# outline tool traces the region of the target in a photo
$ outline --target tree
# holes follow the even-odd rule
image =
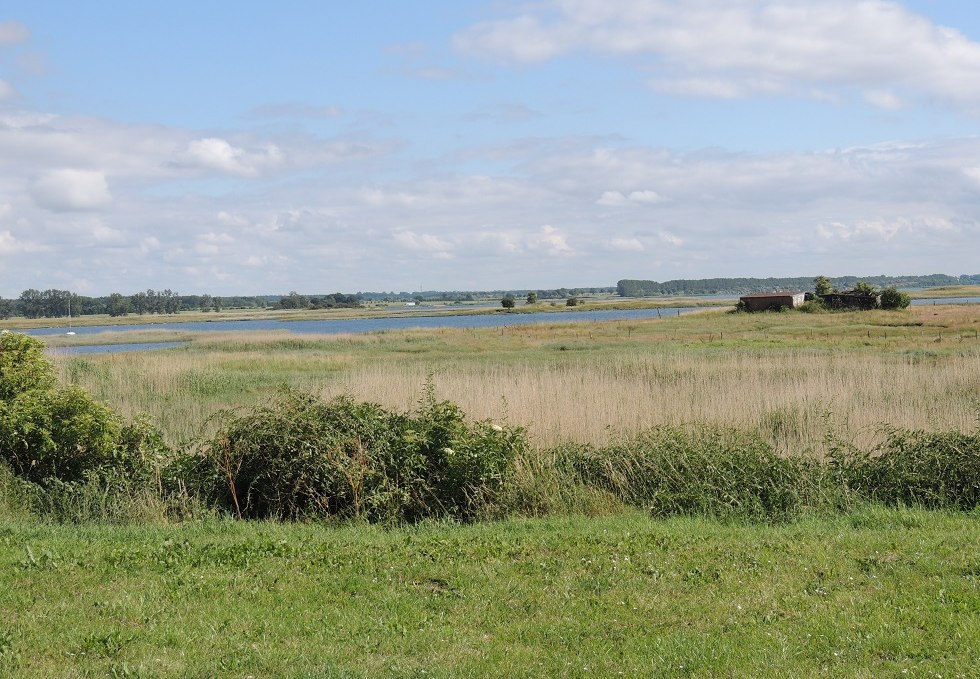
[[[576,297],[569,297],[566,301],[566,306],[572,307],[573,306],[577,306],[580,304],[580,300]]]
[[[211,311],[212,306],[213,302],[211,295],[207,294],[202,294],[199,299],[199,307],[201,311],[206,312]]]
[[[10,318],[13,314],[14,310],[14,306],[12,301],[3,299],[4,298],[0,297],[0,320],[5,320]]]
[[[884,309],[906,309],[911,303],[911,299],[909,295],[900,291],[893,287],[889,287],[881,290],[881,307]]]
[[[877,294],[875,287],[863,281],[858,281],[854,288],[854,293],[863,295],[872,296]]]
[[[532,291],[527,294],[527,299],[526,303],[530,305],[536,304],[538,300],[538,292]]]
[[[510,309],[514,308],[515,304],[515,300],[512,294],[508,294],[503,297],[501,301],[502,307],[506,309]]]
[[[130,299],[119,293],[112,293],[107,297],[106,308],[107,312],[110,316],[115,317],[124,316],[129,313],[130,307]]]
[[[819,275],[814,280],[814,292],[817,297],[822,297],[832,293],[832,287],[830,279],[824,275]]]
[[[149,304],[147,294],[144,292],[140,292],[130,296],[131,307],[134,312],[140,315],[145,314],[149,309]]]
[[[37,319],[44,315],[44,303],[42,299],[42,293],[35,289],[29,289],[22,292],[19,299],[20,303],[21,313],[24,317],[31,319]]]

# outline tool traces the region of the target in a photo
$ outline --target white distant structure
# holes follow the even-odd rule
[[[71,297],[71,293],[69,293],[68,302],[68,330],[65,334],[69,336],[73,336],[76,334],[71,328],[71,309],[70,305]]]

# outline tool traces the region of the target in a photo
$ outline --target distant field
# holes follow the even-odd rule
[[[0,675],[7,677],[570,677],[723,677],[880,676],[973,677],[980,662],[980,556],[977,552],[977,515],[869,508],[844,515],[777,526],[733,524],[693,519],[654,521],[639,513],[588,519],[515,520],[469,526],[431,525],[393,530],[238,522],[205,522],[166,527],[59,526],[7,523],[0,530]]]
[[[908,292],[913,299],[931,298],[975,297],[980,295],[980,285],[974,285],[970,286],[946,286]]]
[[[439,397],[456,401],[474,418],[492,418],[528,426],[536,442],[546,445],[562,440],[602,443],[617,432],[634,431],[657,424],[705,421],[759,429],[784,452],[819,449],[829,428],[869,440],[882,423],[911,428],[971,430],[976,424],[980,401],[976,386],[980,381],[979,306],[915,307],[902,312],[743,314],[707,311],[677,318],[631,322],[552,324],[481,330],[444,329],[341,336],[300,336],[283,333],[179,334],[192,343],[181,349],[134,354],[55,358],[62,379],[80,384],[125,413],[150,412],[173,441],[185,440],[201,432],[208,418],[218,409],[261,402],[283,383],[328,394],[345,393],[401,409],[412,408],[430,374]]]

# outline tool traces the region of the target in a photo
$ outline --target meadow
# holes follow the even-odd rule
[[[300,336],[283,333],[160,334],[157,339],[190,339],[189,346],[165,351],[79,357],[54,356],[61,380],[81,386],[127,415],[148,412],[174,444],[183,443],[207,430],[209,418],[220,409],[259,404],[283,384],[327,395],[344,394],[400,409],[411,409],[430,375],[438,396],[456,403],[475,420],[487,418],[527,427],[534,442],[545,447],[567,441],[601,444],[616,436],[663,424],[713,423],[757,430],[784,453],[821,452],[829,428],[863,444],[873,439],[881,425],[930,430],[973,430],[980,412],[980,305],[947,305],[886,312],[815,314],[796,313],[732,314],[713,309],[681,317],[632,322],[547,324],[499,329],[443,329],[340,336]],[[154,339],[144,332],[136,341]]]
[[[815,676],[974,677],[980,660],[980,564],[976,541],[978,516],[873,507],[847,514],[773,526],[688,518],[653,521],[640,512],[593,518],[516,519],[465,526],[432,524],[384,530],[375,527],[233,522],[186,523],[178,526],[59,526],[16,523],[0,526],[0,675],[30,677],[568,677],[758,677]]]
[[[355,496],[348,509],[298,496],[275,508],[189,496],[179,477],[177,499],[164,497],[165,476],[110,472],[104,486],[92,478],[35,495],[0,464],[0,676],[220,677],[855,676],[971,677],[980,663],[980,483],[977,463],[980,402],[980,306],[953,305],[885,312],[744,314],[715,310],[643,322],[555,323],[490,330],[426,330],[343,336],[301,336],[284,333],[181,333],[184,347],[142,353],[52,357],[58,382],[80,386],[128,418],[147,412],[170,446],[242,479],[249,464],[275,465],[265,479],[301,469],[300,478],[319,475],[340,493],[392,474],[404,503],[391,521],[358,507],[372,496]],[[399,477],[410,465],[388,472],[365,461],[372,444],[388,456],[407,446],[444,465],[410,483]],[[462,469],[475,484],[459,498],[438,484]],[[231,438],[253,453],[228,466]],[[417,520],[410,513],[420,487],[428,500]],[[288,475],[268,492],[277,497],[296,486]],[[476,452],[459,466],[449,442]],[[506,477],[488,479],[502,460],[510,466]],[[174,333],[150,333],[141,339],[175,339]],[[354,446],[338,463],[337,444]],[[304,449],[328,450],[325,463]]]

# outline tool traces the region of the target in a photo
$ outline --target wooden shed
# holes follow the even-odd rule
[[[805,292],[777,292],[773,293],[764,293],[752,294],[740,297],[741,302],[748,311],[763,311],[773,309],[778,309],[783,307],[794,308],[803,304],[805,300]]]

